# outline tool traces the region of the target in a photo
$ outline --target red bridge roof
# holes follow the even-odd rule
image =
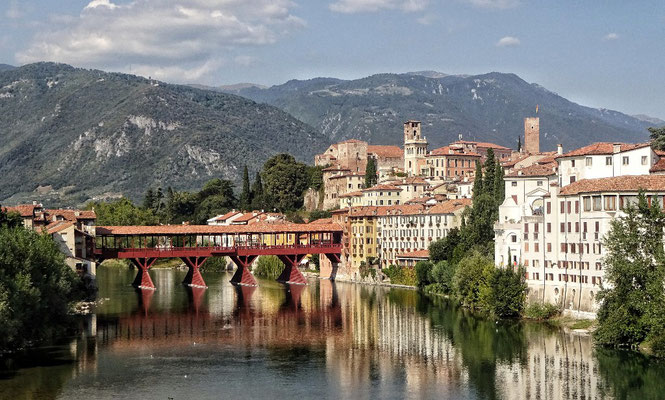
[[[216,226],[214,225],[171,225],[149,226],[96,226],[96,235],[199,235],[222,234],[247,233],[276,233],[341,232],[343,227],[335,223],[305,224],[281,223],[277,224],[263,223],[254,223],[256,224],[244,225]]]

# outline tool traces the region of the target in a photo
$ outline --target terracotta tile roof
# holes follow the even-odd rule
[[[556,174],[557,163],[551,163],[542,165],[539,164],[535,164],[513,171],[506,175],[506,177],[542,177],[554,175]]]
[[[638,175],[636,176],[621,176],[608,178],[588,179],[584,179],[565,186],[560,190],[560,195],[574,195],[582,193],[611,192],[636,192],[642,189],[648,191],[661,191],[665,192],[665,175]]]
[[[556,159],[561,158],[592,155],[606,155],[613,154],[614,150],[614,142],[597,142],[555,157]],[[649,146],[651,145],[648,143],[640,143],[636,144],[622,143],[616,143],[620,145],[620,151],[623,152]]]
[[[351,192],[343,194],[338,196],[339,198],[354,197],[359,197],[363,195],[362,191],[353,191],[355,192]]]
[[[17,213],[24,217],[32,217],[34,212],[34,208],[41,208],[41,205],[25,204],[24,205],[10,206],[6,207],[2,207],[3,210],[9,213],[10,212]]]
[[[53,220],[54,216],[62,218],[69,221],[74,221],[86,219],[96,219],[96,213],[91,210],[80,210],[58,209],[48,209],[44,211],[46,212],[49,220]]]
[[[369,145],[366,152],[375,154],[380,157],[387,158],[403,158],[403,152],[401,148],[397,146],[385,145]]]
[[[248,222],[255,218],[260,219],[263,214],[262,212],[247,212],[249,213],[245,213],[241,216],[232,221],[232,223],[237,223]]]
[[[486,148],[490,148],[502,150],[510,150],[510,149],[504,146],[498,145],[493,143],[485,142],[467,141],[463,140],[459,140],[452,143],[455,144],[455,143],[462,144],[469,144],[477,146],[475,147]]]
[[[149,235],[179,235],[183,234],[200,235],[205,235],[241,233],[275,233],[322,232],[338,232],[342,230],[341,226],[337,224],[295,224],[291,223],[275,224],[260,222],[249,225],[232,225],[228,226],[208,225],[172,225],[150,226],[96,226],[96,235],[138,235],[142,234]]]
[[[465,152],[463,148],[456,148],[448,146],[438,148],[431,151],[427,156],[438,156],[451,155],[462,156],[477,157],[481,157],[479,154],[471,152]]]
[[[311,222],[307,225],[318,224],[332,224],[333,222],[332,218],[324,218],[320,219]]]
[[[350,169],[346,168],[337,165],[333,165],[323,169],[321,170],[326,172],[330,171],[350,171]]]
[[[406,185],[428,185],[428,183],[423,179],[419,177],[410,177],[402,180],[403,181],[398,181],[393,184],[397,186]]]
[[[665,171],[665,158],[661,158],[650,168],[649,172],[660,172]]]
[[[238,214],[241,214],[241,212],[234,210],[232,210],[223,215],[218,216],[213,218],[213,220],[218,221],[225,221],[234,216]]]
[[[356,172],[352,173],[348,173],[336,175],[329,177],[329,179],[338,179],[352,177],[357,177],[362,178],[366,175],[364,173]]]
[[[414,251],[402,253],[397,254],[396,258],[411,258],[428,259],[429,257],[429,251],[427,250],[416,250]]]
[[[52,234],[56,233],[73,226],[75,222],[71,221],[55,221],[50,223],[45,227],[45,228],[48,234]]]
[[[338,143],[338,144],[349,143],[363,143],[363,141],[356,139],[350,139],[343,141]]]
[[[363,191],[361,192],[380,191],[401,191],[402,189],[394,185],[390,184],[379,184],[366,189],[361,190]]]
[[[364,217],[371,216],[386,215],[387,210],[389,206],[358,206],[349,208],[348,213],[350,217]]]
[[[458,199],[448,200],[437,204],[431,207],[427,212],[427,214],[451,214],[460,209],[463,209],[467,207],[472,205],[472,200],[464,198],[462,199]]]

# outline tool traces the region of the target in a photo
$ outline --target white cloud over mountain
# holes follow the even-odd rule
[[[92,0],[81,12],[79,16],[72,18],[55,18],[51,29],[39,32],[33,39],[28,48],[16,55],[17,62],[26,63],[45,60],[69,63],[78,66],[100,67],[126,71],[131,66],[132,72],[172,81],[197,81],[212,73],[224,63],[240,59],[244,65],[250,58],[238,56],[237,51],[245,48],[271,44],[295,29],[304,26],[304,21],[292,14],[294,3],[289,0],[137,0],[130,3],[115,3],[111,0]]]
[[[502,38],[496,43],[497,48],[498,47],[512,47],[520,45],[520,41],[519,38],[511,36],[506,36]]]

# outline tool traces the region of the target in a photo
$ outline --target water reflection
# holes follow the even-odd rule
[[[132,271],[99,268],[100,296],[109,298],[85,321],[86,331],[66,345],[40,349],[13,359],[6,359],[0,382],[0,398],[186,398],[255,398],[295,396],[305,398],[394,398],[529,399],[662,398],[664,365],[631,353],[594,350],[589,337],[572,335],[538,324],[488,321],[440,298],[430,299],[412,291],[322,281],[290,286],[262,280],[259,287],[235,287],[229,284],[230,274],[205,276],[209,290],[180,286],[182,271],[153,271],[158,291],[138,291],[130,287]]]

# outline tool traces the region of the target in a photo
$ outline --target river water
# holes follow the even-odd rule
[[[477,399],[585,399],[608,398],[665,399],[665,364],[628,352],[595,350],[588,336],[568,334],[540,323],[496,322],[474,315],[443,299],[425,297],[416,291],[314,280],[307,286],[286,286],[262,279],[258,288],[236,288],[229,283],[228,273],[204,273],[208,290],[192,290],[181,285],[185,271],[152,269],[151,273],[158,291],[137,291],[130,286],[135,272],[129,269],[100,267],[98,271],[99,296],[107,299],[86,318],[83,334],[57,345],[37,349],[0,362],[0,399],[229,399],[258,398],[339,399],[345,398],[374,399],[428,398]]]

